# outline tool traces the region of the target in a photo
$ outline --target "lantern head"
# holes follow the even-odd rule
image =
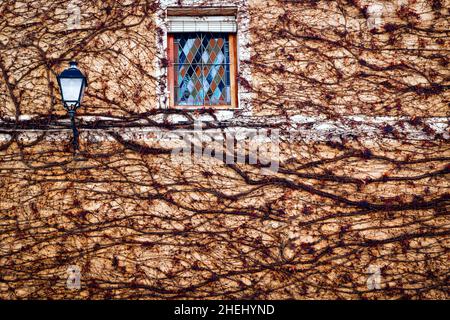
[[[73,61],[69,63],[69,68],[66,69],[57,77],[63,103],[65,108],[69,110],[76,110],[80,105],[83,97],[84,91],[87,86],[87,80],[86,78],[77,67],[77,63]]]

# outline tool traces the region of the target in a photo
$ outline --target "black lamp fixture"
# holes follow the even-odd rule
[[[75,118],[76,110],[80,107],[84,92],[87,85],[87,80],[81,71],[77,68],[77,64],[74,60],[69,63],[69,68],[65,69],[62,73],[57,76],[59,86],[64,107],[68,112],[70,117],[72,130],[73,130],[73,142],[74,154],[78,148],[78,131],[75,122]]]

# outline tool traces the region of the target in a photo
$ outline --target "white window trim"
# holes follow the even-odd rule
[[[249,47],[250,39],[250,18],[247,1],[236,0],[236,1],[212,0],[208,2],[208,6],[223,6],[226,1],[229,8],[237,6],[236,26],[237,32],[237,65],[239,77],[251,83],[251,69],[249,64],[240,62],[250,60],[250,51]],[[156,14],[156,25],[162,29],[157,36],[157,57],[165,57],[167,50],[167,41],[168,25],[167,8],[179,5],[177,0],[161,0],[160,4],[160,8]],[[252,116],[252,105],[251,107],[252,93],[239,83],[237,83],[238,91],[238,102],[236,109],[218,110],[214,113],[218,121],[233,119],[235,111],[239,111],[241,116]],[[161,82],[162,85],[157,87],[158,103],[158,107],[164,109],[169,108],[169,93],[167,85],[167,67],[161,66],[161,59],[155,59],[154,65],[155,75]],[[184,8],[190,6],[193,8],[200,7],[197,0],[186,0],[182,3]],[[187,121],[187,119],[182,116],[176,116],[171,122]],[[212,121],[211,117],[206,115],[201,115],[198,120]]]

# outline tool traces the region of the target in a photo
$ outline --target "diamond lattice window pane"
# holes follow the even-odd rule
[[[179,65],[177,69],[176,88],[176,95],[175,97],[178,105],[203,105],[204,96],[203,91],[202,82],[202,70],[200,65]]]
[[[226,65],[213,65],[204,67],[203,78],[203,89],[205,93],[205,105],[226,105],[231,103],[230,96],[230,87],[227,81]]]
[[[195,106],[231,105],[230,84],[230,64],[228,35],[219,33],[185,33],[176,35],[175,40],[175,69],[176,73],[175,78],[175,100],[177,105]]]

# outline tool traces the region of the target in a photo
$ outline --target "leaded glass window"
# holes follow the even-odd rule
[[[171,68],[173,75],[173,101],[176,106],[229,106],[233,105],[232,97],[235,84],[232,83],[232,66],[233,58],[230,53],[230,34],[226,33],[204,32],[195,32],[193,33],[177,33],[173,34],[173,48],[171,53],[173,61]]]

